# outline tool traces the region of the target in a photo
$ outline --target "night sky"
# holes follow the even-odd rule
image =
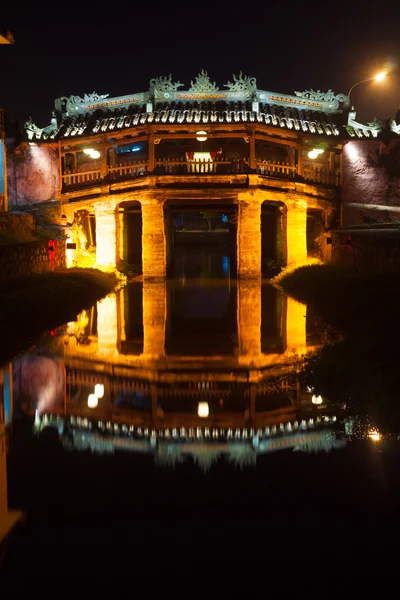
[[[245,75],[256,77],[258,89],[290,94],[312,88],[327,91],[330,87],[337,93],[347,93],[352,84],[373,75],[383,67],[390,70],[390,76],[383,84],[367,83],[356,87],[351,97],[360,118],[366,119],[395,117],[400,100],[400,37],[398,33],[400,7],[391,2],[381,1],[378,8],[368,9],[366,4],[289,2],[228,4],[224,3],[125,3],[93,3],[88,6],[80,2],[51,4],[39,2],[27,16],[19,2],[2,12],[1,29],[9,29],[15,36],[15,45],[0,45],[1,82],[0,87],[0,104],[12,119],[22,124],[31,116],[36,124],[42,127],[49,124],[56,97],[96,92],[116,96],[148,90],[150,78],[171,73],[174,81],[181,81],[187,89],[201,69],[205,69],[220,88],[242,70]]]

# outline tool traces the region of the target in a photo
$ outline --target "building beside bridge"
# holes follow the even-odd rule
[[[8,153],[8,197],[10,206],[48,205],[61,208],[57,217],[71,225],[69,244],[71,260],[85,253],[99,267],[119,267],[121,263],[135,264],[145,278],[161,278],[174,271],[174,248],[178,234],[195,213],[214,217],[214,229],[224,229],[230,240],[231,263],[239,277],[254,278],[267,273],[271,264],[279,266],[302,262],[316,250],[316,241],[343,222],[343,206],[350,203],[359,217],[362,206],[379,202],[365,197],[365,191],[375,184],[382,186],[382,177],[365,177],[365,168],[379,172],[380,165],[368,163],[369,149],[382,154],[386,134],[396,142],[400,131],[394,120],[385,126],[377,122],[364,125],[357,122],[355,110],[350,110],[347,95],[309,90],[288,95],[258,89],[255,79],[241,74],[220,87],[203,70],[188,87],[170,77],[152,78],[148,91],[112,98],[97,93],[57,98],[50,125],[40,129],[30,120],[25,124],[26,140]],[[358,161],[362,159],[365,164],[360,172]],[[226,228],[217,226],[223,219]]]

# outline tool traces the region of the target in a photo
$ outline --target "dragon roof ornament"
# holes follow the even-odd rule
[[[256,78],[247,76],[244,76],[241,70],[238,78],[233,74],[234,83],[229,81],[223,86],[228,88],[230,92],[242,92],[245,99],[251,98],[256,92]]]
[[[177,91],[178,87],[185,85],[179,82],[172,82],[172,76],[171,73],[168,77],[164,76],[154,78],[150,80],[150,92],[154,94],[155,101],[162,101],[170,98],[171,92],[173,93]]]

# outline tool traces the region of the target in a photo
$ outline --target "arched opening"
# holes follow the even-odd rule
[[[134,275],[138,275],[142,273],[142,213],[140,201],[127,201],[120,204],[118,208],[118,220],[117,237],[118,255],[119,259],[118,264],[118,268],[127,274]]]
[[[267,278],[274,277],[281,269],[285,263],[284,241],[283,230],[283,220],[284,206],[281,202],[264,201],[261,207],[261,253],[262,277]]]
[[[237,262],[236,238],[237,234],[237,206],[232,203],[206,203],[191,199],[190,204],[186,201],[176,202],[165,202],[164,207],[164,216],[166,239],[167,276],[181,280],[192,279],[231,279],[236,278]]]
[[[307,256],[321,258],[321,250],[320,246],[319,239],[321,235],[325,230],[324,223],[324,211],[317,209],[307,209],[307,223],[306,227],[307,245]]]

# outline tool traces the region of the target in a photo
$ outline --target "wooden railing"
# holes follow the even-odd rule
[[[317,168],[309,167],[305,166],[303,170],[303,176],[305,180],[313,182],[318,183],[334,186],[339,186],[340,182],[340,177],[338,173],[332,173],[323,168]]]
[[[108,168],[109,179],[113,181],[115,180],[126,179],[133,177],[143,176],[147,174],[148,165],[148,161],[138,161],[132,160],[127,162],[121,163],[113,167]]]
[[[235,173],[239,174],[248,172],[248,163],[247,159],[229,160],[221,160],[217,161],[209,160],[186,160],[182,158],[174,159],[166,158],[156,161],[156,174],[206,174],[225,173],[230,174]]]
[[[80,184],[96,183],[101,181],[102,177],[101,176],[101,170],[92,170],[94,171],[79,172],[67,174],[62,175],[63,186],[72,186]]]
[[[285,162],[269,162],[265,160],[261,161],[257,159],[257,168],[256,166],[257,173],[271,177],[278,177],[288,179],[294,179],[296,174],[296,166],[290,164]]]
[[[192,175],[223,174],[246,174],[250,172],[248,159],[226,160],[186,160],[180,156],[176,158],[165,158],[156,160],[154,174],[159,175]],[[149,173],[147,160],[133,160],[108,167],[104,182],[122,181],[144,176]],[[255,172],[263,176],[294,180],[297,176],[297,169],[296,165],[284,162],[275,162],[257,159]],[[64,174],[62,176],[63,187],[97,184],[103,180],[101,169],[88,171]],[[338,187],[340,183],[339,174],[331,173],[325,169],[311,167],[306,165],[303,170],[303,180]]]

